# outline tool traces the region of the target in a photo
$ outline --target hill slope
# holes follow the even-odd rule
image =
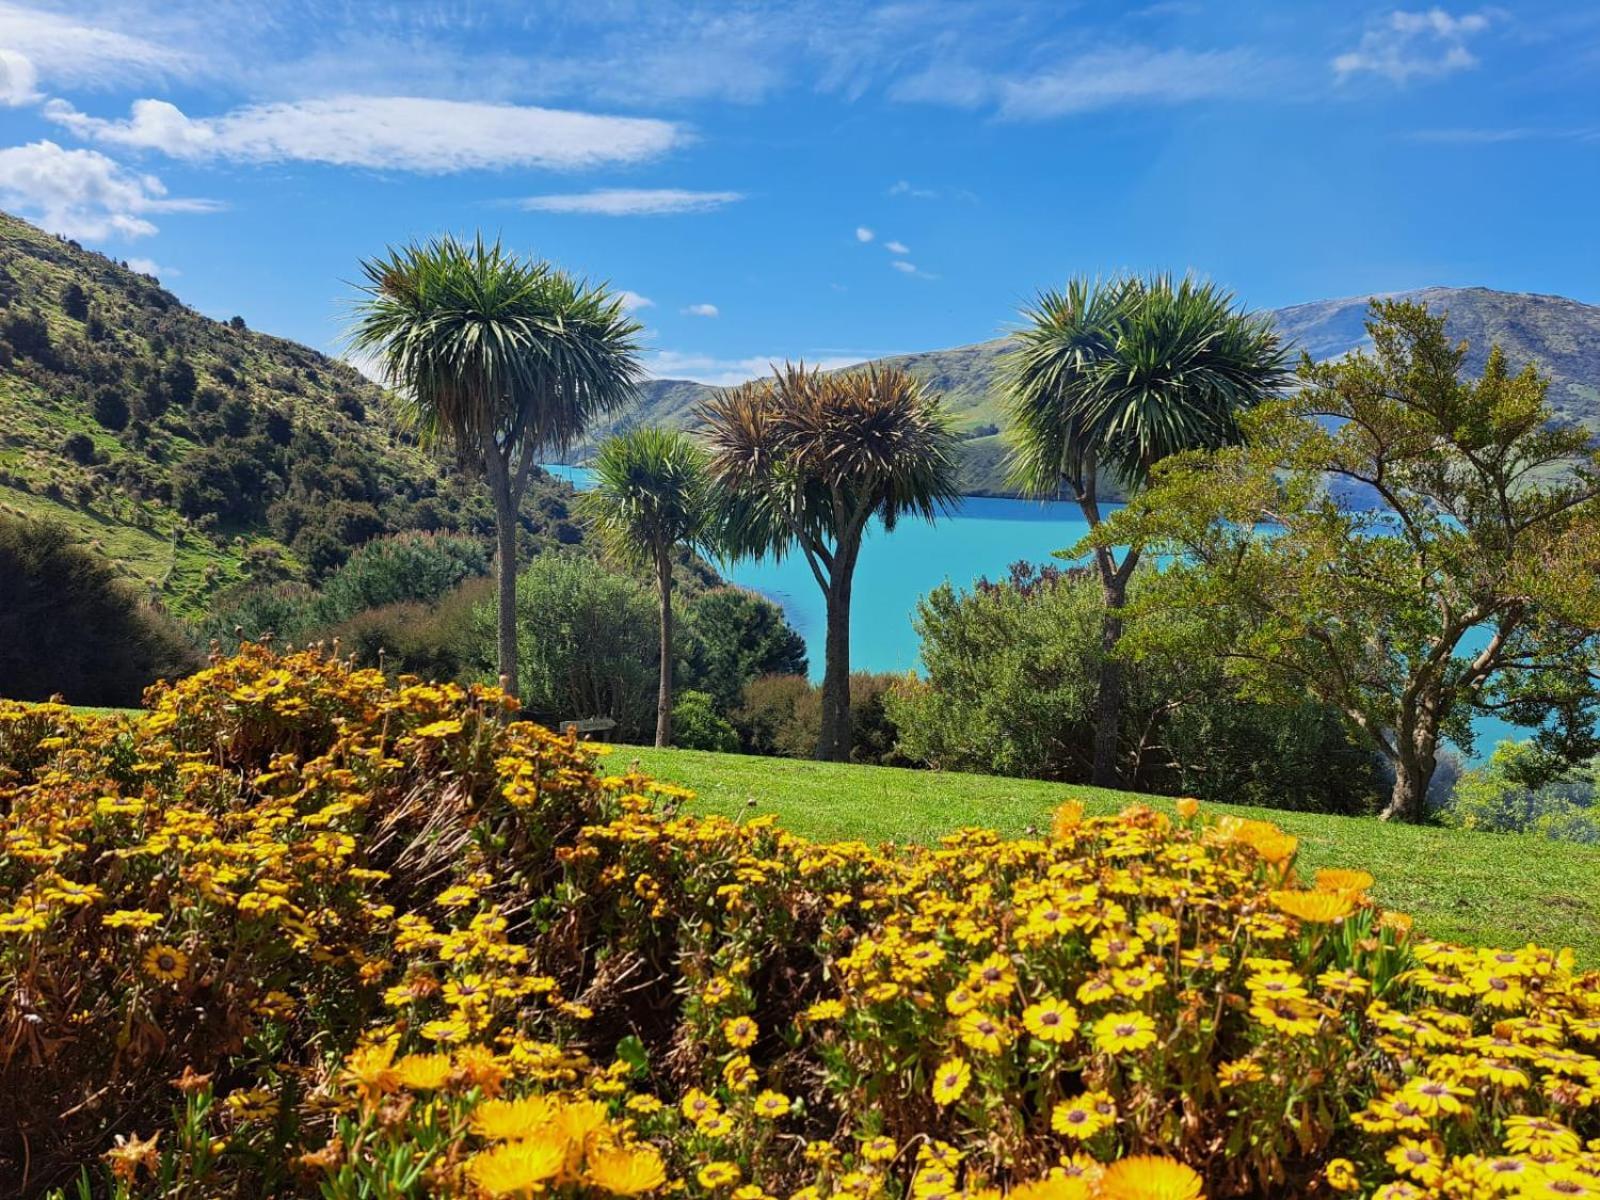
[[[381,391],[350,367],[302,345],[203,317],[147,276],[0,212],[0,510],[59,519],[177,613],[194,616],[216,590],[236,583],[318,578],[368,537],[413,528],[488,532],[492,516],[481,489],[445,469],[398,432],[383,412]],[[542,478],[534,483],[524,519],[531,538],[577,539],[577,529],[565,520],[566,485]]]
[[[1467,367],[1480,371],[1491,343],[1501,343],[1514,370],[1531,361],[1551,378],[1550,399],[1558,414],[1600,431],[1600,308],[1560,297],[1496,291],[1484,288],[1429,288],[1398,294],[1449,312],[1449,331],[1471,343]],[[1004,448],[1000,436],[990,431],[1001,424],[1001,414],[990,389],[1005,342],[1003,338],[951,349],[895,356],[876,361],[905,368],[923,378],[945,401],[969,436],[963,445],[965,488],[970,494],[1007,494],[1001,464]],[[1364,326],[1368,296],[1319,301],[1276,310],[1271,314],[1286,339],[1318,360],[1338,356],[1367,343]],[[692,425],[694,408],[715,389],[683,380],[654,380],[645,386],[645,403],[615,424],[619,426],[658,422],[681,427]]]

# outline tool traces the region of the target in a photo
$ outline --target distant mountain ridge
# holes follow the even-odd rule
[[[1434,310],[1448,310],[1450,334],[1470,342],[1467,368],[1480,372],[1492,344],[1499,342],[1514,370],[1531,362],[1551,378],[1550,401],[1560,416],[1600,432],[1600,308],[1557,296],[1468,288],[1431,287],[1386,295],[1424,301]],[[1005,495],[1002,438],[988,429],[1000,427],[1003,417],[989,390],[1006,340],[999,338],[966,346],[893,356],[871,361],[897,366],[916,374],[943,399],[968,435],[962,446],[964,490],[974,495]],[[1370,296],[1315,301],[1274,310],[1270,314],[1287,341],[1319,360],[1333,358],[1369,344],[1364,327]],[[637,408],[596,432],[592,442],[614,429],[655,423],[692,428],[695,408],[718,389],[692,381],[656,379],[644,385],[644,400]],[[583,448],[574,458],[582,462]]]

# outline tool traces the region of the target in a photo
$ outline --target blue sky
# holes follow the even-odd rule
[[[1352,3],[1001,3],[911,0],[881,4],[544,3],[95,0],[39,4],[0,0],[0,205],[150,271],[201,311],[335,350],[359,259],[410,238],[479,229],[633,294],[657,374],[728,383],[785,356],[831,363],[981,340],[1003,331],[1030,293],[1074,273],[1159,268],[1206,274],[1257,307],[1442,283],[1549,292],[1600,303],[1600,7],[1586,2],[1434,7]]]

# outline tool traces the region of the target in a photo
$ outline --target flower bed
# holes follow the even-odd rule
[[[15,1118],[0,1124],[0,1177],[30,1196],[58,1187],[119,1195],[622,1196],[677,1192],[713,1200],[994,1197],[1455,1196],[1600,1195],[1600,973],[1579,974],[1564,951],[1470,949],[1431,942],[1368,901],[1363,872],[1294,873],[1295,839],[1263,823],[1210,818],[1186,802],[1177,821],[1143,808],[1098,820],[1065,803],[1048,838],[1009,841],[972,829],[925,848],[810,843],[759,819],[741,824],[681,815],[679,789],[597,770],[590,750],[511,716],[499,692],[402,682],[318,656],[253,649],[152,695],[140,721],[0,704],[0,1079]]]

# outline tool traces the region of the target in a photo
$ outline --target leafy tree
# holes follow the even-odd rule
[[[657,592],[659,635],[659,685],[655,745],[664,747],[672,744],[673,700],[673,559],[678,550],[703,546],[712,533],[712,509],[706,453],[682,432],[640,426],[608,439],[601,445],[593,463],[594,487],[578,497],[579,512],[591,521],[604,550],[616,560],[653,571]]]
[[[105,428],[119,432],[127,426],[130,415],[127,402],[119,390],[109,386],[102,386],[96,390],[92,403],[92,413],[96,421]]]
[[[1103,607],[1099,581],[1090,568],[1062,569],[1018,563],[1003,582],[980,581],[964,593],[944,584],[919,601],[916,616],[925,675],[902,680],[887,700],[903,753],[937,768],[1080,782],[1091,774],[1095,741]],[[1340,812],[1364,811],[1381,792],[1374,755],[1352,742],[1334,712],[1310,701],[1263,705],[1234,698],[1219,661],[1209,650],[1205,625],[1183,615],[1154,612],[1143,618],[1146,653],[1125,663],[1121,740],[1128,750],[1126,782],[1143,791],[1187,794],[1239,803]],[[1136,603],[1149,569],[1135,575],[1131,594]]]
[[[780,606],[741,587],[727,586],[702,593],[687,606],[682,652],[682,677],[687,685],[711,694],[719,711],[728,713],[738,706],[747,683],[764,675],[805,675],[809,667],[805,639],[788,623]]]
[[[1301,362],[1298,392],[1250,416],[1248,446],[1186,456],[1169,464],[1140,502],[1108,521],[1091,539],[1096,545],[1126,544],[1180,557],[1135,608],[1189,611],[1209,622],[1234,678],[1247,692],[1264,698],[1313,696],[1335,707],[1395,771],[1385,818],[1420,821],[1444,737],[1470,748],[1472,715],[1494,711],[1519,724],[1542,727],[1536,741],[1551,763],[1575,761],[1594,752],[1595,664],[1600,648],[1600,467],[1585,429],[1553,426],[1544,380],[1531,367],[1514,376],[1495,347],[1479,380],[1460,377],[1466,346],[1445,336],[1445,320],[1416,303],[1374,302],[1368,326],[1374,349],[1331,363]]]
[[[81,284],[74,280],[66,284],[61,293],[61,307],[63,314],[78,322],[86,321],[89,316],[89,299]]]
[[[633,399],[641,370],[637,357],[638,324],[625,317],[620,298],[541,262],[520,259],[480,237],[469,245],[447,236],[424,244],[412,244],[361,264],[366,278],[351,339],[354,350],[372,355],[425,439],[452,444],[461,461],[485,476],[494,502],[498,561],[498,669],[513,687],[519,678],[516,609],[516,518],[534,466],[543,450],[568,447],[596,414],[615,410]]]
[[[1209,284],[1158,276],[1099,283],[1074,278],[1063,291],[1044,291],[1029,310],[1003,361],[999,384],[1007,418],[1011,480],[1027,494],[1053,498],[1065,491],[1076,500],[1091,528],[1101,525],[1099,482],[1106,475],[1130,495],[1142,489],[1156,463],[1182,451],[1222,446],[1239,440],[1239,414],[1259,402],[1283,382],[1285,355],[1267,319],[1247,315],[1236,307],[1232,295]],[[1137,547],[1120,553],[1113,544],[1095,544],[1092,561],[1103,591],[1102,653],[1092,781],[1098,786],[1118,786],[1118,744],[1124,688],[1122,658],[1113,652],[1122,634],[1128,584],[1141,558]]]
[[[143,606],[106,560],[75,543],[65,528],[46,522],[0,517],[0,689],[10,699],[45,700],[58,693],[77,705],[130,706],[138,704],[144,688],[161,676],[176,677],[198,666],[196,655],[174,625],[155,610]]]
[[[798,549],[826,599],[826,637],[817,757],[826,760],[846,760],[851,750],[850,669],[850,611],[853,576],[867,526],[875,518],[889,531],[906,515],[931,520],[959,499],[956,437],[941,406],[914,377],[896,369],[877,368],[827,375],[800,365],[776,370],[772,379],[723,391],[701,411],[712,453],[711,471],[724,490],[728,545],[737,553],[778,556]]]
[[[1600,845],[1600,804],[1595,803],[1600,790],[1600,760],[1592,759],[1549,779],[1545,757],[1531,742],[1507,740],[1498,745],[1487,763],[1462,775],[1440,815],[1447,824],[1463,828],[1505,833],[1529,833],[1553,839]]]
[[[197,376],[192,366],[186,359],[179,357],[168,363],[161,373],[161,383],[170,402],[181,408],[188,408],[193,404],[197,389]]]

